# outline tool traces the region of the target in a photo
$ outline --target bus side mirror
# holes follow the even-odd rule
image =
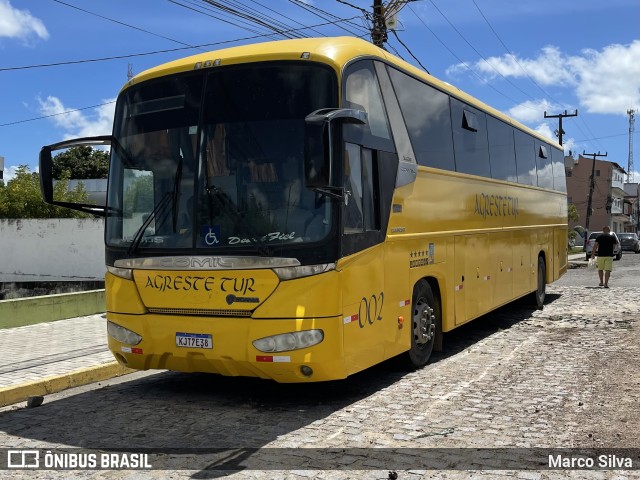
[[[56,150],[62,150],[77,146],[108,145],[112,144],[112,136],[101,136],[99,137],[89,137],[65,141],[42,147],[39,157],[39,174],[41,190],[44,202],[53,205],[55,205],[100,216],[106,216],[106,206],[100,205],[59,201],[54,198],[54,190],[53,165],[52,152]]]
[[[39,174],[41,190],[44,203],[53,204],[53,189],[52,166],[52,151],[51,146],[43,146],[40,152],[39,159]]]
[[[304,164],[305,186],[309,188],[329,187],[331,183],[333,162],[333,137],[335,133],[334,129],[336,124],[347,123],[365,124],[367,119],[367,113],[361,110],[328,108],[314,111],[305,118],[305,155]]]

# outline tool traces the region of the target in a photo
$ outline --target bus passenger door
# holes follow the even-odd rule
[[[394,321],[397,331],[397,308],[395,317],[391,316],[393,302],[385,294],[385,252],[384,245],[395,183],[398,160],[377,74],[372,61],[362,60],[349,65],[345,71],[343,85],[344,107],[365,111],[368,119],[364,124],[344,124],[342,131],[342,161],[339,169],[341,178],[336,180],[343,189],[343,198],[341,202],[341,258],[339,265],[343,281],[343,308],[344,348],[346,365],[349,375],[381,361],[385,358],[385,343],[389,341],[390,323]]]
[[[374,159],[378,152],[346,141],[344,153],[344,181],[345,197],[342,207],[342,252],[345,268],[342,269],[343,283],[343,295],[344,349],[346,363],[349,375],[384,360],[385,325],[392,319],[384,313],[385,303],[384,281],[385,271],[383,233],[380,227],[380,190],[379,159]]]

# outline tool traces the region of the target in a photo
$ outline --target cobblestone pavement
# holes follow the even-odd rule
[[[365,462],[357,471],[359,448],[403,449],[416,455],[416,465],[424,454],[440,468],[471,450],[447,450],[443,449],[508,448],[507,454],[526,457],[531,448],[640,448],[639,388],[640,336],[637,320],[640,313],[640,287],[620,287],[607,290],[567,285],[550,285],[544,310],[531,310],[516,302],[445,335],[445,350],[424,369],[408,373],[393,360],[343,381],[306,385],[283,385],[252,379],[216,377],[211,375],[143,372],[49,396],[42,406],[32,410],[17,406],[0,409],[0,445],[15,448],[81,447],[86,448],[228,448],[263,449],[238,453],[250,457],[268,448],[279,448],[298,459],[300,467],[289,470],[266,470],[281,465],[275,459],[251,470],[232,472],[211,469],[212,454],[184,452],[169,470],[135,471],[75,471],[74,478],[198,478],[375,479],[394,478],[390,471],[401,462],[389,450]],[[640,479],[640,470],[422,470],[398,468],[397,479],[515,478],[520,479]],[[336,470],[304,470],[310,453],[300,448],[343,448],[346,452],[336,456]],[[11,472],[14,478],[68,478],[70,471]],[[565,278],[584,272],[569,272]]]

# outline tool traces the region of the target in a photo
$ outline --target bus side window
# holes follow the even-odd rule
[[[535,140],[535,148],[537,167],[537,174],[538,186],[549,189],[553,189],[553,175],[552,164],[551,149],[549,145],[538,140]]]
[[[487,124],[490,162],[492,178],[517,183],[517,175],[515,151],[513,127],[494,117],[487,115]]]
[[[537,173],[534,142],[533,137],[516,128],[514,132],[518,178],[518,184],[537,186]]]
[[[565,192],[566,194],[566,180],[564,162],[564,155],[563,151],[552,147],[552,159],[553,181],[553,188],[558,191]],[[567,177],[570,173],[570,171],[566,173]]]
[[[486,127],[486,114],[452,97],[451,103],[452,126],[456,171],[487,177],[491,177],[491,170],[489,160],[489,151]]]
[[[345,143],[345,171],[344,187],[348,194],[348,200],[344,212],[344,234],[360,233],[379,229],[376,220],[377,216],[375,211],[374,194],[374,177],[372,151],[351,143]]]
[[[448,95],[408,75],[388,66],[389,74],[405,121],[418,165],[455,171],[454,152],[452,134],[450,106],[450,100]]]
[[[364,109],[368,115],[368,123],[372,136],[390,139],[389,128],[377,81],[368,62],[361,68],[350,72],[346,81],[346,101],[355,108]]]
[[[352,233],[358,233],[363,231],[362,179],[361,175],[360,160],[360,148],[357,144],[345,143],[344,185],[347,197],[347,202],[344,209],[344,217],[343,221],[345,234]]]

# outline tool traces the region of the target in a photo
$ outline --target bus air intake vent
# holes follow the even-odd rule
[[[181,315],[207,316],[222,317],[251,317],[252,312],[247,310],[203,309],[177,308],[148,308],[150,313]]]

